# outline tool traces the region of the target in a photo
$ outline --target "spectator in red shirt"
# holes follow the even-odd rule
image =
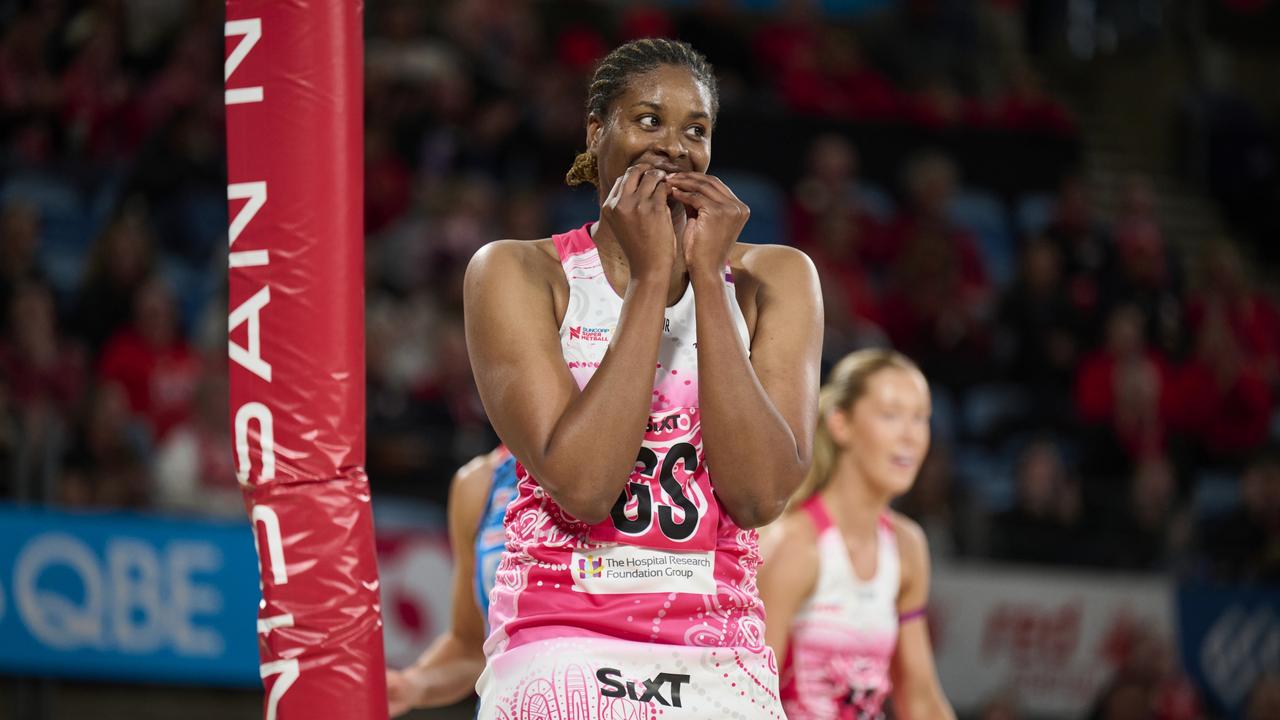
[[[8,405],[0,419],[0,446],[9,445],[8,452],[0,452],[0,460],[11,460],[13,464],[1,467],[0,474],[8,476],[0,484],[28,498],[41,497],[43,489],[52,486],[53,473],[65,437],[69,432],[82,398],[85,360],[81,347],[59,334],[51,289],[39,282],[27,280],[17,286],[9,309],[10,319],[7,335],[0,337],[0,377],[8,388],[0,387],[0,393],[8,396],[0,405]]]
[[[1280,379],[1280,309],[1263,293],[1257,290],[1237,246],[1228,242],[1218,242],[1206,249],[1201,265],[1201,286],[1187,303],[1187,329],[1195,336],[1200,335],[1210,313],[1221,313],[1231,331],[1235,342],[1243,354],[1245,363],[1252,366],[1271,384]]]
[[[1000,105],[999,112],[999,123],[1008,129],[1046,133],[1061,136],[1069,136],[1075,133],[1075,122],[1066,109],[1045,91],[1040,77],[1027,62],[1019,62],[1014,67],[1009,88]]]
[[[914,124],[930,130],[940,130],[965,123],[980,125],[987,123],[979,106],[964,97],[955,86],[945,79],[935,78],[925,83],[911,94],[909,100],[905,103],[907,119]]]
[[[813,260],[821,276],[827,325],[824,357],[837,358],[862,347],[885,344],[879,300],[879,278],[874,276],[883,268],[871,267],[871,261],[886,254],[882,247],[886,241],[884,227],[863,205],[858,174],[858,157],[855,147],[844,137],[834,134],[819,136],[811,145],[808,154],[806,173],[796,185],[790,203],[789,214],[792,243],[806,251]]]
[[[137,100],[135,83],[121,65],[122,51],[120,46],[122,31],[119,19],[110,17],[105,10],[86,17],[90,30],[62,79],[63,105],[63,121],[72,139],[90,158],[109,161],[126,156],[138,147],[142,139],[141,107]]]
[[[176,425],[187,418],[191,410],[195,388],[200,369],[200,358],[181,334],[172,292],[162,279],[153,277],[140,286],[135,296],[133,323],[110,339],[104,349],[99,366],[99,376],[102,380],[118,382],[125,388],[132,412],[146,420],[154,438],[159,441]]]
[[[1197,720],[1205,716],[1197,689],[1180,667],[1177,653],[1168,638],[1148,624],[1129,622],[1111,629],[1107,651],[1116,668],[1111,680],[1100,692],[1088,717],[1092,720]]]
[[[55,107],[60,97],[59,86],[48,66],[50,39],[54,29],[38,9],[30,9],[6,18],[5,30],[0,38],[0,111],[11,118],[26,113],[36,114],[48,112]]]
[[[655,2],[630,3],[622,10],[619,22],[619,40],[626,41],[648,38],[676,36],[674,24],[666,8]]]
[[[1212,462],[1240,461],[1267,441],[1273,405],[1270,386],[1257,363],[1250,362],[1231,326],[1225,307],[1212,307],[1201,319],[1195,355],[1177,372],[1174,387],[1174,424]]]
[[[58,328],[52,292],[49,287],[36,281],[27,281],[17,285],[10,308],[9,329],[8,335],[0,339],[0,370],[8,381],[11,395],[17,410],[31,422],[38,416],[52,415],[68,422],[82,399],[85,358],[81,348],[61,335]]]
[[[787,0],[781,12],[760,26],[752,41],[755,56],[762,75],[777,83],[780,79],[780,73],[795,64],[805,49],[817,46],[823,29],[819,10],[813,0]]]
[[[1079,418],[1087,425],[1103,427],[1129,459],[1146,457],[1164,450],[1167,432],[1166,424],[1169,389],[1169,373],[1161,356],[1148,346],[1145,336],[1143,314],[1136,306],[1126,305],[1115,309],[1108,320],[1106,345],[1083,358],[1076,377],[1076,405]]]
[[[1147,316],[1149,340],[1167,353],[1176,352],[1183,343],[1181,266],[1165,239],[1155,213],[1155,192],[1148,177],[1133,174],[1125,183],[1120,213],[1114,226],[1116,262],[1110,278],[1106,302],[1108,306],[1124,303],[1137,304]]]
[[[817,45],[798,45],[791,50],[785,64],[778,69],[775,81],[776,90],[791,111],[795,113],[842,119],[889,120],[898,117],[901,103],[898,94],[886,77],[866,62],[860,46],[849,32],[838,30],[828,30],[819,35]]]
[[[890,232],[891,281],[882,305],[886,327],[896,346],[921,361],[932,378],[936,375],[946,384],[965,384],[981,373],[990,339],[991,287],[973,236],[950,221],[949,210],[956,182],[956,168],[947,156],[927,152],[911,160],[905,176],[911,209],[898,217]]]
[[[923,235],[937,236],[949,246],[948,251],[955,254],[966,295],[972,295],[971,299],[986,299],[992,290],[973,234],[951,221],[950,210],[959,180],[958,170],[951,158],[937,151],[925,151],[911,158],[906,165],[903,176],[908,205],[906,211],[900,214],[889,231],[890,236],[886,249],[892,261],[909,250],[913,241]]]
[[[365,233],[376,234],[406,214],[411,204],[413,188],[412,171],[392,146],[392,135],[385,126],[370,123],[365,134]]]
[[[177,38],[164,68],[146,83],[139,93],[137,120],[142,124],[138,131],[143,136],[153,133],[171,119],[180,109],[196,107],[206,100],[211,89],[209,81],[211,77],[216,78],[219,49],[212,42],[216,37],[208,33],[206,26],[194,24],[187,27]]]
[[[857,219],[846,212],[835,211],[822,219],[815,230],[815,244],[810,251],[822,281],[826,330],[822,357],[832,362],[857,349],[888,345],[888,339],[883,329],[883,318],[876,283],[858,256],[863,231]]]
[[[858,151],[846,137],[835,134],[825,134],[814,140],[808,150],[805,174],[797,183],[791,197],[789,211],[791,243],[811,253],[821,253],[816,241],[818,226],[832,217],[838,217],[856,224],[858,239],[851,256],[861,262],[878,262],[890,255],[883,225],[864,205],[861,196]]]
[[[814,244],[809,251],[824,281],[823,287],[828,310],[847,324],[870,323],[879,326],[883,321],[876,282],[860,258],[860,251],[866,242],[864,226],[855,214],[843,209],[835,209],[820,219],[814,230]]]
[[[174,428],[157,448],[151,473],[154,503],[161,509],[239,517],[244,511],[232,453],[228,419],[228,390],[225,363],[210,363],[197,386],[192,417]]]

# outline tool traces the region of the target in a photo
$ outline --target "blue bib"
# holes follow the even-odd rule
[[[505,547],[505,535],[504,518],[509,503],[515,498],[517,481],[515,470],[516,460],[509,454],[506,459],[495,468],[484,512],[475,538],[475,572],[474,585],[477,603],[485,620],[487,632],[490,591],[494,585],[496,571]]]

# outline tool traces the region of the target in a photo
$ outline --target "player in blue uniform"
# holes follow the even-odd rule
[[[416,708],[432,708],[453,704],[471,695],[485,663],[482,647],[486,636],[489,595],[505,544],[504,517],[507,506],[516,493],[515,459],[504,447],[500,446],[488,454],[476,457],[458,470],[451,483],[448,504],[448,527],[453,555],[453,581],[452,616],[450,625],[424,652],[414,664],[402,670],[387,670],[389,713],[394,718]]]

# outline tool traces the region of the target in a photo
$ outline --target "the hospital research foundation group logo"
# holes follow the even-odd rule
[[[598,578],[602,576],[603,564],[603,559],[589,555],[584,558],[578,558],[578,575],[579,579],[585,579],[589,577]]]
[[[575,551],[569,567],[574,591],[592,594],[618,594],[679,591],[706,594],[715,594],[714,567],[714,551],[700,552],[677,552],[623,545],[595,548],[590,551]]]
[[[599,342],[608,343],[612,329],[604,326],[597,327],[587,326],[570,326],[569,331],[570,338],[576,340],[581,340],[587,342]]]

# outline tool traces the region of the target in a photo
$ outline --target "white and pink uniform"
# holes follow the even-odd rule
[[[676,304],[665,311],[666,322],[654,377],[651,412],[636,465],[609,518],[590,526],[558,507],[521,464],[517,466],[518,494],[506,513],[507,543],[491,597],[487,666],[477,685],[481,718],[591,720],[661,718],[781,718],[775,662],[764,641],[763,607],[757,593],[758,535],[735,525],[715,497],[701,438],[694,294],[690,286]],[[623,301],[608,283],[587,226],[553,237],[571,293],[560,333],[563,356],[580,388],[585,387],[603,359],[617,326]],[[750,346],[745,320],[735,311],[735,323],[745,345]],[[726,273],[724,290],[737,310],[732,278]]]
[[[890,669],[897,642],[899,621],[897,603],[900,581],[900,561],[895,533],[888,515],[882,515],[879,522],[876,573],[870,580],[861,580],[856,574],[840,530],[832,522],[820,495],[814,495],[803,506],[818,532],[819,569],[815,590],[793,618],[788,647],[781,675],[783,705],[789,720],[868,720],[882,717],[881,708],[892,688]]]

